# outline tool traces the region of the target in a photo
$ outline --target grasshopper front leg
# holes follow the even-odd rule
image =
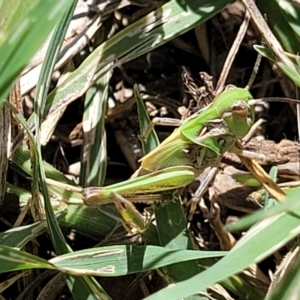
[[[189,213],[188,220],[191,221],[196,209],[197,205],[201,203],[200,202],[204,194],[207,190],[209,186],[213,181],[214,180],[216,175],[217,175],[218,169],[217,167],[213,167],[208,173],[205,178],[197,189],[192,197],[191,202],[190,210]]]
[[[150,122],[145,132],[139,137],[143,139],[147,139],[150,134],[156,125],[167,126],[177,127],[181,126],[182,122],[182,120],[171,118],[164,118],[154,117]]]

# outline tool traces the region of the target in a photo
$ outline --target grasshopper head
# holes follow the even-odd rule
[[[253,123],[254,119],[254,111],[252,107],[244,100],[236,100],[231,107],[230,110],[225,111],[222,116],[225,122],[232,133],[238,138],[242,138],[247,134],[251,127]]]

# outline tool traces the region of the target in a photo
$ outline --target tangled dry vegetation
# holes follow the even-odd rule
[[[244,21],[245,9],[241,2],[237,2],[228,6],[215,16],[185,33],[172,39],[163,45],[127,62],[119,64],[110,74],[109,85],[103,86],[94,93],[94,101],[102,101],[101,96],[107,94],[107,102],[102,108],[105,112],[105,127],[106,139],[103,146],[107,153],[99,153],[100,158],[107,161],[107,169],[100,172],[106,174],[104,185],[125,181],[138,169],[143,152],[140,137],[140,130],[133,85],[138,86],[150,117],[166,117],[182,119],[194,112],[199,106],[204,106],[213,93],[223,69],[224,63]],[[233,235],[225,230],[223,224],[234,222],[264,206],[265,197],[256,184],[247,186],[236,179],[247,171],[236,154],[226,153],[219,167],[218,172],[193,215],[189,226],[196,249],[213,251],[230,250],[241,236],[241,232]],[[89,55],[109,37],[120,31],[160,6],[162,1],[99,1],[92,4],[84,1],[78,1],[74,16],[65,38],[52,78],[50,91],[63,82],[70,72],[76,70]],[[256,106],[256,124],[244,140],[245,149],[263,154],[265,158],[258,161],[268,173],[273,166],[277,166],[277,181],[281,183],[297,181],[300,175],[299,146],[295,141],[298,137],[296,111],[294,104],[279,102],[267,102]],[[42,155],[44,160],[78,184],[81,170],[87,158],[82,156],[85,128],[90,120],[84,115],[90,95],[80,91],[75,96],[69,95],[67,106],[63,104],[42,126],[41,135]],[[91,211],[95,211],[101,223],[93,223],[82,228],[71,218],[59,221],[65,237],[74,251],[98,246],[121,245],[141,245],[148,241],[134,226],[126,231],[114,207],[88,208],[85,223],[94,218]],[[42,299],[46,293],[48,299],[72,299],[63,279],[62,272],[57,275],[54,271],[33,270],[23,273],[21,278],[3,292],[3,299]],[[112,299],[141,299],[165,286],[168,282],[156,272],[132,274],[123,277],[96,277]],[[256,78],[250,90],[255,99],[270,97],[296,98],[296,88],[282,72],[268,60],[263,58]],[[253,45],[261,43],[261,37],[251,21],[237,53],[232,55],[233,63],[225,83],[245,88],[250,77],[257,57]],[[16,106],[27,120],[32,114],[38,76],[47,48],[47,42],[34,57],[23,72],[11,98]],[[31,224],[43,218],[45,213],[42,208],[37,206],[31,210],[14,194],[6,193],[0,212],[0,231],[4,232],[16,226]],[[247,284],[253,285],[262,295],[271,286],[272,278],[282,264],[284,256],[296,247],[292,243],[280,249],[257,267],[253,265],[243,275]],[[49,260],[56,255],[49,235],[46,231],[25,245],[23,250]],[[28,191],[31,187],[31,178],[20,171],[14,160],[8,168],[7,182]],[[186,217],[189,211],[191,196],[207,173],[205,171],[190,187],[180,190],[182,204]],[[232,289],[216,285],[207,290],[214,299],[239,299]],[[173,127],[157,126],[156,130],[161,142],[173,131]],[[148,219],[151,211],[147,204],[139,203],[135,205],[142,214],[146,208],[143,218]],[[21,132],[18,121],[12,118],[13,139]],[[16,273],[5,273],[0,276],[2,283]],[[98,118],[101,110],[89,112],[92,117]],[[28,138],[22,140],[23,147],[28,147]],[[98,87],[104,82],[97,81]]]

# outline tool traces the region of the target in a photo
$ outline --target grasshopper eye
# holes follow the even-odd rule
[[[231,109],[231,112],[233,116],[239,118],[243,118],[247,117],[249,112],[249,108],[246,103],[245,101],[241,100],[237,100],[234,104]]]

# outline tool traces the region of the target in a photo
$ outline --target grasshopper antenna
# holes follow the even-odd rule
[[[245,89],[249,90],[253,83],[256,77],[261,63],[262,57],[263,56],[259,53],[258,53],[253,69],[251,75],[247,84],[245,88]]]
[[[264,102],[282,102],[289,103],[300,104],[300,100],[295,99],[291,98],[277,97],[265,97],[267,98],[253,99],[249,100],[249,105],[262,104],[264,104]]]
[[[245,88],[245,89],[249,90],[253,83],[256,77],[261,63],[262,57],[263,56],[259,53],[258,53],[253,69],[251,75],[247,84]],[[262,46],[266,45],[265,44],[265,42],[262,38],[261,43]],[[268,16],[264,15],[264,18],[267,23],[267,17]]]

